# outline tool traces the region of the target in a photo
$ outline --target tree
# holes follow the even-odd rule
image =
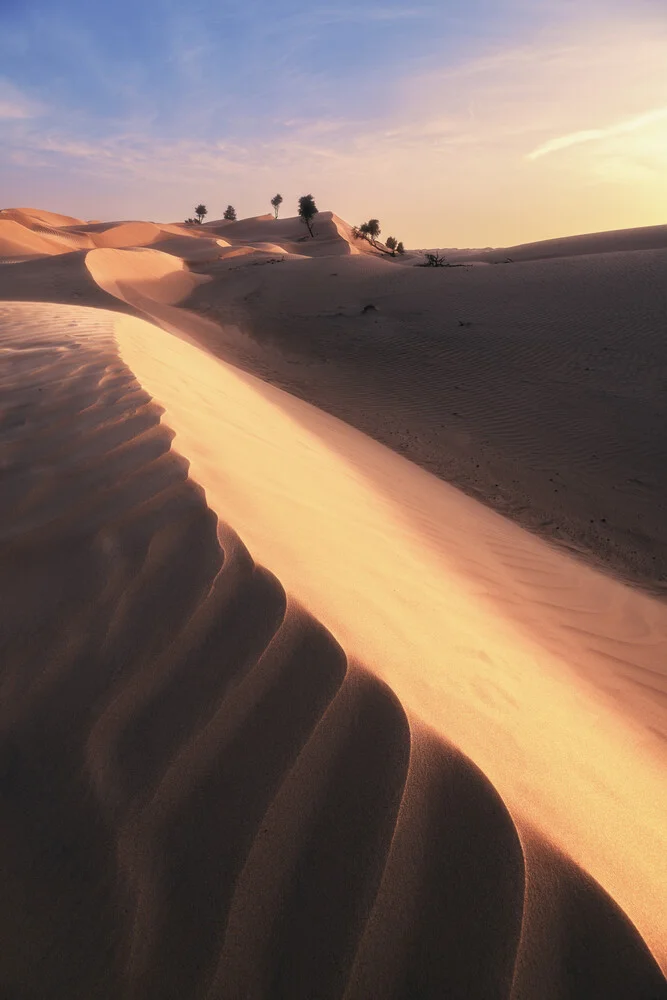
[[[397,246],[397,240],[392,236],[388,236],[385,242],[386,247],[392,252],[392,255],[395,255],[396,250]]]
[[[197,220],[191,217],[186,219],[184,224],[189,225],[197,224]]]
[[[228,205],[224,213],[223,218],[229,221],[236,221],[237,218],[235,209],[232,205]]]
[[[281,194],[276,194],[271,200],[271,204],[274,210],[276,221],[278,218],[279,210],[282,203],[283,199]]]
[[[312,194],[299,197],[298,215],[307,227],[311,237],[315,237],[312,227],[312,222],[318,211]]]
[[[367,227],[367,231],[370,242],[374,244],[378,238],[381,232],[379,221],[376,219],[370,219],[366,225]]]
[[[195,209],[195,215],[197,216],[197,220],[200,225],[203,221],[204,217],[208,214],[206,206],[203,204],[198,204]]]
[[[404,245],[402,241],[399,241],[396,246],[396,250],[399,255],[404,255],[405,251]]]
[[[372,245],[377,248],[377,238],[379,237],[381,230],[378,219],[371,219],[367,222],[365,222],[358,226],[353,227],[352,234],[355,239],[365,238]]]

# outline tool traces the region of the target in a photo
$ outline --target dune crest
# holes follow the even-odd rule
[[[28,228],[34,229],[39,227],[58,228],[70,226],[77,226],[83,224],[84,220],[35,208],[0,209],[0,218],[11,219]]]
[[[5,620],[0,776],[4,820],[0,848],[6,878],[0,913],[6,947],[0,957],[0,984],[5,994],[38,997],[219,998],[427,998],[604,996],[620,1000],[663,996],[666,982],[635,929],[598,884],[515,816],[471,759],[404,707],[382,678],[383,662],[362,666],[253,558],[233,530],[220,523],[178,449],[190,439],[179,406],[161,407],[127,364],[136,361],[167,397],[175,358],[196,401],[191,430],[198,431],[212,401],[221,406],[219,363],[143,321],[98,310],[47,305],[1,304],[0,347],[9,363],[2,373],[8,409],[2,428],[10,487],[3,496],[1,573],[10,608]],[[263,403],[229,413],[262,434]],[[228,499],[235,508],[238,483],[222,461]],[[293,447],[306,443],[295,424]],[[200,452],[192,468],[207,471]],[[221,495],[211,481],[206,496]]]
[[[86,257],[86,266],[98,285],[110,294],[140,308],[145,299],[164,304],[175,304],[188,296],[196,286],[211,280],[206,276],[194,274],[179,258],[157,250],[143,249],[118,249],[104,248],[89,252]]]
[[[661,505],[667,460],[662,443],[665,287],[666,226],[521,246],[505,267],[503,251],[451,251],[473,267],[425,270],[353,238],[351,226],[332,212],[318,213],[312,239],[298,218],[181,223],[86,222],[32,208],[0,212],[1,450],[0,585],[3,606],[0,717],[1,996],[35,998],[393,1000],[492,997],[502,1000],[667,1000],[667,607],[664,602],[667,543]]]

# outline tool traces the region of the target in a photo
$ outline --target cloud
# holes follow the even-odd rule
[[[627,133],[633,132],[655,123],[663,121],[667,122],[667,106],[646,112],[628,120],[616,123],[600,129],[592,129],[573,132],[547,141],[527,155],[527,159],[533,160],[576,145],[609,138]]]
[[[16,86],[6,79],[0,77],[0,120],[17,120],[37,117],[43,110],[41,105],[25,96]]]
[[[285,67],[295,99],[235,107],[248,79],[233,77],[228,91],[229,113],[218,113],[222,92],[208,86],[171,114],[103,117],[60,111],[52,120],[7,122],[4,153],[11,162],[37,166],[44,179],[44,198],[53,178],[65,178],[75,189],[70,215],[105,214],[105,203],[126,218],[129,211],[169,218],[196,200],[233,202],[242,215],[264,208],[263,191],[278,187],[289,201],[312,188],[321,207],[331,208],[354,221],[370,215],[383,218],[411,245],[456,245],[507,245],[530,239],[649,223],[667,211],[663,177],[667,160],[667,78],[662,71],[667,59],[667,23],[604,19],[596,23],[570,22],[569,29],[523,37],[511,46],[488,43],[438,70],[415,72],[414,62],[381,79],[383,102],[379,109],[370,107],[361,94],[330,101],[331,81],[289,59]],[[398,6],[376,4],[362,12],[373,17],[403,16]],[[352,10],[343,2],[315,12],[326,17],[348,17]],[[202,56],[184,44],[186,62],[197,65]],[[26,172],[16,172],[11,183],[22,183]],[[89,198],[85,210],[76,206],[79,197]],[[571,156],[548,156],[572,147]]]

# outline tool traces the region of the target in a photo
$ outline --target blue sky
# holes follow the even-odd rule
[[[235,135],[251,133],[258,123],[273,126],[276,120],[307,116],[350,116],[362,119],[382,112],[392,89],[387,83],[404,75],[461,59],[477,45],[511,30],[498,3],[482,0],[467,3],[465,16],[449,14],[443,1],[410,5],[401,0],[384,0],[380,3],[309,3],[302,0],[283,0],[279,5],[268,0],[201,0],[184,4],[179,0],[121,1],[110,5],[81,0],[12,2],[3,11],[0,39],[3,73],[30,96],[74,113],[91,129],[104,129],[123,121],[143,121],[163,134],[202,138],[233,128]]]
[[[650,207],[645,193],[627,203],[631,184],[642,176],[649,189],[661,170],[667,98],[667,11],[661,1],[509,0],[334,2],[239,0],[120,0],[112,5],[81,0],[0,0],[0,186],[3,205],[28,204],[86,217],[145,217],[177,220],[203,199],[217,216],[231,200],[242,215],[263,213],[276,188],[290,201],[311,189],[320,204],[352,219],[378,215],[413,243],[493,243],[558,235],[554,211],[535,214],[540,189],[552,189],[557,204],[581,204],[581,232],[600,216],[600,228],[649,222]],[[577,229],[577,213],[569,210],[562,224]],[[656,205],[656,222],[667,213],[664,200]],[[606,174],[598,153],[607,142]],[[612,208],[623,194],[625,211]],[[518,199],[511,216],[508,199]]]

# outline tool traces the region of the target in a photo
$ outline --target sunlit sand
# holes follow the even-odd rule
[[[376,253],[332,213],[322,213],[316,239],[304,238],[299,220],[268,217],[193,227],[137,222],[101,225],[23,208],[0,216],[0,341],[3,414],[2,579],[6,613],[0,778],[6,820],[0,850],[9,878],[0,913],[7,949],[0,962],[0,982],[8,996],[250,997],[367,997],[655,998],[667,995],[667,607],[662,598],[659,490],[628,484],[647,481],[653,453],[630,454],[620,425],[594,428],[582,393],[580,433],[603,456],[597,468],[566,442],[556,455],[559,408],[547,393],[537,422],[521,368],[498,349],[482,392],[501,426],[498,439],[477,449],[478,426],[465,417],[466,384],[456,414],[437,402],[451,356],[418,342],[388,372],[369,365],[363,343],[400,338],[401,324],[458,323],[461,303],[480,303],[462,337],[481,337],[495,295],[524,286],[529,308],[547,302],[558,282],[580,283],[583,351],[596,358],[625,331],[594,322],[590,288],[602,287],[623,255],[627,302],[636,281],[638,323],[651,332],[665,287],[643,282],[667,261],[667,227],[592,236],[589,243],[519,249],[518,264],[431,274]],[[540,474],[519,457],[541,446],[560,479],[553,503],[561,532],[522,513],[521,490],[542,502]],[[611,470],[624,485],[590,533],[580,467],[600,496]],[[470,455],[481,464],[476,490],[462,477]],[[626,525],[641,515],[644,537],[634,542]],[[636,410],[654,427],[652,399]],[[562,368],[563,386],[584,377]]]

